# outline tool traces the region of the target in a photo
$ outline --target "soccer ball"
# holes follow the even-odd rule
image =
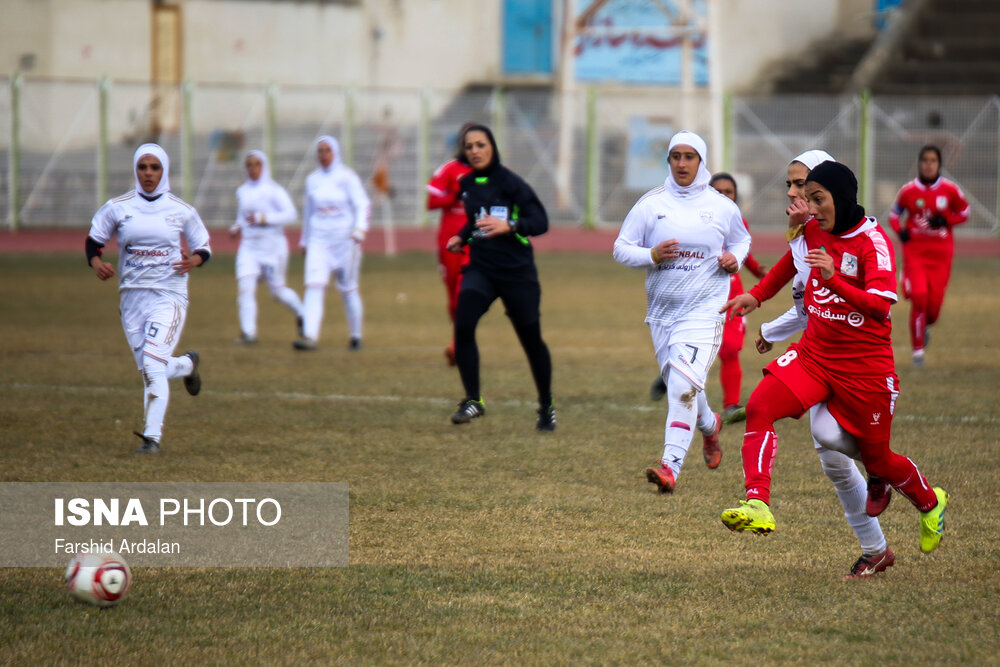
[[[68,564],[65,575],[66,586],[72,595],[79,600],[101,607],[110,607],[121,601],[128,591],[131,581],[131,573],[129,567],[119,555],[113,552],[107,553],[78,553]]]

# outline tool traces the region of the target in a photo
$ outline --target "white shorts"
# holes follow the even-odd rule
[[[360,244],[349,238],[332,242],[310,241],[307,246],[304,273],[304,282],[307,287],[321,286],[325,287],[328,283],[331,272],[335,275],[337,287],[342,292],[357,289],[362,252]]]
[[[722,342],[723,322],[706,320],[682,320],[670,326],[665,326],[655,323],[649,323],[653,345],[662,377],[666,377],[668,369],[674,369],[685,377],[699,390],[704,390],[708,373],[716,358]]]
[[[237,280],[246,277],[264,278],[268,285],[274,287],[281,287],[285,285],[286,276],[289,253],[287,239],[283,237],[275,240],[271,246],[266,248],[259,248],[245,242],[240,245],[237,253],[235,266]]]
[[[126,338],[135,358],[139,370],[143,369],[143,356],[147,355],[165,363],[171,358],[180,338],[186,318],[187,300],[183,295],[161,290],[145,289],[126,289],[121,291],[120,300],[120,309],[121,319]]]

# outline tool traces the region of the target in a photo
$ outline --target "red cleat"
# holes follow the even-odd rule
[[[894,554],[888,547],[882,553],[871,556],[866,556],[862,555],[854,565],[850,573],[843,578],[846,580],[868,578],[894,565]]]
[[[887,483],[876,477],[870,475],[867,487],[866,513],[871,517],[877,517],[887,508],[891,500],[892,487]]]
[[[676,484],[672,468],[661,462],[659,466],[655,467],[651,467],[646,470],[646,475],[649,482],[657,485],[660,493],[672,493]]]
[[[703,436],[703,453],[705,462],[708,468],[713,469],[717,468],[721,462],[722,454],[719,444],[719,436],[722,426],[722,421],[719,413],[713,413],[716,423],[714,432],[709,436]]]

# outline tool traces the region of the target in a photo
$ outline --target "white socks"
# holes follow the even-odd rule
[[[680,373],[672,371],[667,374],[666,382],[667,386],[668,412],[665,427],[664,448],[661,460],[673,470],[675,478],[678,476],[691,442],[702,402],[699,398],[704,399],[704,392],[699,391]],[[707,399],[704,404],[707,408]]]
[[[169,400],[170,394],[167,365],[146,355],[143,360],[144,400],[145,423],[143,435],[159,442],[162,435],[162,429]],[[189,363],[188,374],[191,370],[190,358],[184,357]]]
[[[284,305],[297,316],[302,316],[303,310],[302,302],[295,291],[289,287],[284,285],[280,287],[270,287],[271,295],[278,301]]]
[[[238,279],[238,295],[237,300],[240,326],[242,334],[253,339],[257,336],[257,304],[255,295],[257,283],[257,276],[251,275]]]
[[[251,338],[256,338],[258,309],[256,300],[257,276],[243,276],[238,281],[238,306],[240,329],[243,334]],[[268,284],[269,290],[273,297],[289,309],[297,316],[303,316],[303,305],[295,291],[286,285],[275,286]],[[321,309],[320,318],[323,314]]]
[[[359,290],[356,288],[340,293],[344,304],[346,318],[349,330],[350,338],[361,340],[362,334],[363,305],[360,295]]]
[[[303,301],[303,317],[304,321],[303,330],[305,338],[318,341],[323,314],[325,286],[312,287],[308,285],[305,290]]]
[[[845,517],[858,538],[863,554],[872,555],[880,553],[886,549],[887,543],[877,519],[866,514],[867,482],[852,459],[839,452],[827,449],[816,443],[817,450],[823,470],[833,484],[845,512]]]

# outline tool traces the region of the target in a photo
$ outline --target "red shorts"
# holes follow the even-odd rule
[[[852,375],[848,387],[843,377],[829,371],[793,345],[764,369],[792,391],[802,404],[803,412],[818,403],[827,402],[829,411],[843,428],[861,442],[890,442],[891,426],[899,385],[897,376],[893,373],[885,377]]]

